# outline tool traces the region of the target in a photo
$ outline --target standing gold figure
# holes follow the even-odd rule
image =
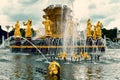
[[[86,33],[87,37],[91,37],[92,35],[92,29],[91,31],[92,25],[90,20],[89,18],[87,22],[87,26]]]
[[[28,26],[27,27],[25,31],[25,37],[32,37],[32,31],[31,30],[32,22],[29,18],[27,22],[28,23],[23,22],[24,26]]]
[[[50,27],[52,23],[53,22],[49,20],[49,17],[46,17],[46,20],[42,22],[45,26],[45,34],[48,36],[52,35],[51,28]]]
[[[17,37],[21,37],[20,26],[19,21],[17,21],[15,25],[15,28],[12,26],[15,30],[14,33],[15,39]]]
[[[102,35],[101,30],[101,28],[102,24],[99,20],[96,26],[97,28],[97,38],[101,38]]]

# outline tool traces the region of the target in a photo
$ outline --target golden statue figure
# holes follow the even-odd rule
[[[31,30],[32,22],[29,18],[27,22],[28,23],[23,22],[24,26],[28,26],[27,27],[25,31],[25,37],[32,37],[32,31]]]
[[[48,68],[50,76],[51,75],[59,75],[60,74],[60,70],[61,68],[59,64],[60,63],[58,63],[55,61],[51,62],[50,61]]]
[[[45,34],[48,36],[52,35],[51,28],[50,27],[52,23],[53,22],[49,20],[49,17],[46,17],[46,20],[42,22],[45,26]]]
[[[63,53],[60,51],[59,55],[58,53],[58,58],[61,59],[62,59]]]
[[[77,61],[78,59],[78,54],[76,52],[74,55],[74,60]]]
[[[65,61],[67,57],[67,53],[65,51],[63,54],[63,58]]]
[[[89,54],[87,53],[89,52],[85,52],[83,55],[84,59],[86,60],[90,58]]]
[[[101,30],[101,28],[102,24],[99,20],[96,26],[97,28],[97,38],[101,38],[102,35]]]
[[[91,37],[92,35],[92,29],[91,31],[92,25],[90,20],[89,18],[87,22],[87,26],[86,33],[87,37]]]
[[[21,37],[20,26],[19,21],[18,20],[15,25],[15,28],[12,26],[15,30],[14,29],[14,33],[15,39],[17,37]]]

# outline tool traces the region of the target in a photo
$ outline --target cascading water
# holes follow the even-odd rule
[[[63,39],[63,52],[67,52],[67,48],[68,44],[69,41],[67,41],[71,39],[70,38],[68,34],[68,19],[65,25],[64,35],[62,36],[64,36]],[[67,19],[67,18],[66,17],[66,19]]]
[[[74,47],[77,46],[78,38],[77,39],[78,36],[75,23],[71,20],[70,21],[70,17],[65,18],[67,19],[66,25],[65,28],[63,41],[63,45],[64,49],[63,47],[63,52],[66,52],[68,56],[72,56],[74,55],[72,54],[77,52],[77,49]]]
[[[1,43],[0,48],[4,48],[5,44],[4,36],[2,36],[2,45]]]

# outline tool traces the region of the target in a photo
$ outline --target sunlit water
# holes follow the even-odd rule
[[[76,62],[67,62],[59,61],[59,62],[61,66],[61,74],[59,78],[60,79],[57,79],[55,76],[54,79],[45,74],[37,72],[36,69],[36,68],[40,68],[47,69],[48,63],[45,62],[45,59],[41,58],[41,56],[25,53],[12,53],[7,49],[0,49],[0,80],[115,80],[120,80],[120,49],[113,49],[107,50],[106,54],[101,57],[101,60],[98,62],[92,62],[92,63],[88,61]]]

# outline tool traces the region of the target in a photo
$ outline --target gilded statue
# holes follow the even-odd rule
[[[48,36],[52,35],[51,29],[50,25],[51,27],[52,21],[48,19],[50,18],[47,16],[45,21],[41,22],[45,25],[45,34]]]
[[[96,26],[97,30],[97,38],[101,38],[102,34],[101,31],[102,24],[99,20]]]
[[[60,66],[58,62],[54,61],[52,62],[50,62],[48,67],[49,73],[49,75],[59,75],[60,73],[61,66]]]
[[[32,22],[29,18],[28,20],[25,24],[25,22],[23,22],[24,26],[28,26],[27,27],[25,30],[25,37],[32,37],[32,31],[31,30]]]
[[[92,25],[90,20],[89,18],[87,22],[87,26],[86,33],[87,37],[91,37],[92,35]]]
[[[18,20],[15,25],[15,28],[12,26],[15,30],[14,29],[14,33],[15,39],[17,37],[21,37],[20,26],[19,21]]]

